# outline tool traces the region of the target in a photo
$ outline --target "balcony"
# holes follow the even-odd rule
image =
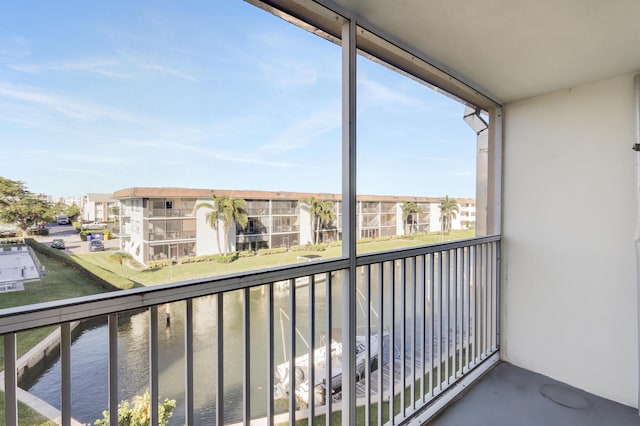
[[[178,217],[193,217],[193,209],[148,209],[149,215],[148,217],[153,218],[165,218],[169,217],[173,218]]]
[[[162,233],[149,233],[148,237],[148,241],[158,241],[173,240],[192,239],[196,239],[196,230],[192,231],[169,231]]]
[[[282,233],[295,232],[299,232],[300,228],[299,225],[273,225],[272,228],[272,233]]]
[[[499,357],[500,237],[488,237],[360,256],[350,274],[348,258],[198,281],[170,284],[3,310],[0,316],[0,332],[4,337],[6,371],[16,371],[16,334],[22,330],[58,324],[61,330],[59,391],[63,424],[70,424],[78,403],[72,400],[73,381],[80,376],[83,388],[101,386],[98,373],[75,375],[71,333],[72,323],[99,318],[106,323],[104,364],[108,364],[108,383],[103,385],[103,408],[109,407],[112,420],[128,376],[117,373],[128,358],[128,346],[118,347],[118,324],[137,312],[136,333],[148,336],[148,356],[143,356],[146,365],[135,367],[146,371],[152,402],[165,395],[166,371],[159,361],[166,356],[158,343],[165,340],[159,326],[168,314],[168,303],[176,310],[173,321],[181,327],[172,331],[185,334],[182,346],[171,349],[180,351],[180,362],[170,364],[174,375],[176,366],[181,364],[184,390],[178,398],[178,424],[232,424],[261,418],[269,424],[319,418],[333,412],[329,424],[339,424],[339,415],[356,418],[359,424],[406,423],[430,408],[452,399],[464,386],[497,362]],[[194,324],[207,314],[215,325],[203,339],[213,344],[214,356],[206,363],[194,362],[201,327]],[[6,374],[4,378],[7,424],[16,424],[15,406],[19,393],[16,374]],[[213,371],[215,379],[210,385],[215,395],[206,408],[194,403],[202,383],[197,380]],[[233,310],[239,332],[223,332]],[[152,403],[152,425],[158,419],[158,406]],[[281,290],[275,283],[289,282],[288,290]],[[255,320],[257,311],[264,315],[264,321]],[[205,302],[206,310],[193,308]],[[325,362],[326,354],[330,352],[332,362]]]

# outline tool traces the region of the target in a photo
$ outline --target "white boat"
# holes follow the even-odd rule
[[[326,352],[326,344],[314,350],[314,401],[317,406],[325,403],[327,395],[326,374],[327,361]],[[309,405],[309,367],[309,355],[308,353],[295,358],[295,379],[296,385],[295,389],[296,399],[303,405]],[[330,360],[331,364],[331,378],[330,395],[340,391],[342,383],[342,343],[332,340]],[[289,362],[285,362],[276,366],[274,392],[274,399],[287,399],[289,395]],[[366,336],[356,336],[356,381],[360,380],[365,375],[366,355]],[[379,334],[371,334],[370,356],[368,360],[371,372],[377,370],[379,363],[379,351],[380,347]],[[384,331],[383,336],[388,347],[388,333]],[[383,364],[388,362],[388,356],[383,356]],[[384,353],[388,353],[387,347]]]
[[[300,277],[295,279],[295,284],[296,288],[304,287],[309,285],[309,277],[307,276],[303,276],[305,277]],[[274,283],[276,289],[287,290],[289,289],[290,284],[290,280],[282,280]]]
[[[296,258],[298,263],[303,262],[311,262],[315,260],[322,259],[322,256],[318,255],[301,255]],[[295,279],[295,284],[296,288],[305,287],[303,286],[308,286],[310,281],[309,276],[304,276]],[[290,280],[282,280],[274,283],[275,284],[275,288],[280,289],[289,289],[290,284]]]

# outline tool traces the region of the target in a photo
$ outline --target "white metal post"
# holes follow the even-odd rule
[[[356,180],[356,24],[354,20],[348,20],[343,23],[342,28],[342,179],[343,223],[343,256],[349,258],[349,268],[343,273],[342,288],[343,301],[342,306],[343,351],[342,400],[342,426],[348,426],[356,424],[355,410],[356,405],[355,390],[355,353],[356,309],[355,305],[356,293]]]
[[[16,334],[14,333],[4,334],[4,381],[5,425],[18,426],[17,403],[17,379],[16,360],[17,356],[16,343]]]

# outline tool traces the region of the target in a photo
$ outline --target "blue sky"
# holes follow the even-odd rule
[[[340,47],[294,26],[242,1],[64,2],[8,0],[0,8],[0,136],[3,162],[0,176],[25,182],[30,190],[63,197],[91,192],[110,192],[129,187],[142,186],[330,192],[341,192],[341,116]],[[464,106],[388,69],[361,57],[358,61],[358,193],[371,194],[470,197],[475,195],[475,135],[462,120]]]

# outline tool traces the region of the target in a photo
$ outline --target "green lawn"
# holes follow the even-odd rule
[[[75,270],[45,256],[39,255],[38,258],[47,270],[47,275],[39,281],[25,283],[25,291],[5,292],[0,299],[0,309],[69,298],[100,293],[106,291],[92,281]],[[18,358],[23,355],[56,328],[51,326],[18,333],[16,338]],[[3,351],[3,341],[0,339],[0,351]],[[0,359],[0,368],[3,368],[3,363]]]
[[[325,258],[333,258],[340,257],[342,253],[342,247],[338,246],[319,252],[304,252],[300,251],[240,258],[230,264],[225,264],[214,262],[207,262],[183,264],[151,270],[131,269],[125,262],[122,266],[109,258],[110,252],[92,253],[73,256],[119,276],[127,278],[137,284],[146,286],[236,273],[240,272],[299,263],[298,256],[309,254],[317,254]],[[358,244],[357,249],[359,254],[411,247],[442,242],[439,232],[430,235],[408,239],[393,239],[385,241],[375,241]],[[474,230],[466,230],[464,231],[453,231],[448,235],[444,235],[442,241],[456,240],[474,237]]]
[[[18,401],[18,416],[20,425],[41,426],[55,426],[54,422],[50,421],[45,417],[34,411],[27,406]],[[0,391],[0,397],[2,398],[2,402],[0,404],[0,424],[5,424],[4,393]]]
[[[4,293],[0,298],[0,309],[36,303],[94,294],[104,292],[105,290],[79,272],[57,261],[39,254],[38,258],[47,271],[47,275],[39,281],[25,283],[25,290],[21,291]],[[18,358],[23,355],[54,330],[56,326],[51,326],[18,333],[16,338]],[[49,421],[23,404],[19,402],[19,414],[20,424],[37,425],[52,425],[55,423]],[[4,406],[2,403],[0,411],[0,424],[4,424]],[[3,350],[4,342],[0,338],[0,354]],[[0,358],[0,369],[4,368],[3,362]]]

